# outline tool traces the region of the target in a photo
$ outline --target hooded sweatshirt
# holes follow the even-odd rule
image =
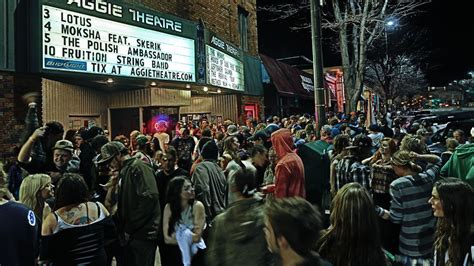
[[[470,184],[470,186],[474,188],[474,143],[472,144],[468,144],[460,145],[455,151],[445,165],[441,168],[441,175],[445,177],[457,177]]]
[[[305,198],[305,176],[303,163],[301,159],[294,151],[294,146],[290,129],[279,129],[271,135],[271,139],[273,146],[278,158],[277,164],[275,168],[275,191],[274,195],[278,198],[299,196]]]

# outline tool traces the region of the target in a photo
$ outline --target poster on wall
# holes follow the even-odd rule
[[[233,90],[240,91],[244,91],[244,68],[241,51],[230,44],[224,41],[216,36],[211,34],[207,46],[206,44],[207,70],[207,78],[208,84]]]
[[[196,82],[195,55],[195,40],[161,31],[159,26],[171,29],[178,33],[182,30],[180,22],[127,8],[120,9],[119,18],[125,18],[125,15],[136,24],[141,21],[146,27],[140,27],[92,15],[81,13],[45,4],[42,7],[42,69],[50,71],[61,71],[92,74],[153,79],[186,82]],[[157,30],[146,28],[155,24]],[[78,1],[68,1],[76,3]]]

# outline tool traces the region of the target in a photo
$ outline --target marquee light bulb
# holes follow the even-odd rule
[[[203,90],[205,92],[209,91],[208,90],[208,87],[204,87]]]

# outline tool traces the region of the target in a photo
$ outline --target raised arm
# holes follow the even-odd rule
[[[36,141],[43,137],[45,133],[47,127],[45,126],[35,130],[33,133],[23,145],[19,153],[17,158],[20,163],[27,163],[30,161],[31,157],[31,152]]]

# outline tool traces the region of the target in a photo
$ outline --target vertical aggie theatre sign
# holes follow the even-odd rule
[[[42,10],[42,69],[50,71],[63,71],[106,75],[189,82],[196,82],[195,51],[195,45],[196,31],[195,24],[149,10],[144,11],[113,1],[97,0],[93,1],[83,0],[43,0]]]
[[[241,51],[234,46],[209,33],[208,36],[208,44],[206,44],[207,70],[207,82],[211,85],[240,91],[244,91],[244,69]]]

